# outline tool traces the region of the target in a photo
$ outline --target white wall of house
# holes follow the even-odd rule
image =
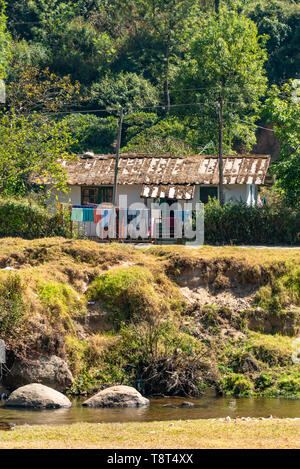
[[[257,187],[254,183],[247,185],[224,185],[224,196],[226,204],[229,200],[238,201],[242,201],[247,202],[248,205],[254,205],[257,197]],[[60,202],[75,205],[81,205],[81,186],[70,186],[67,195],[61,192],[53,191],[49,200],[49,204],[53,210],[56,210],[57,203]],[[134,203],[140,202],[145,203],[149,208],[153,199],[141,199],[142,185],[133,185],[119,185],[117,194],[118,196],[118,205],[120,205],[120,201],[121,196],[127,196],[127,201],[128,207]],[[80,233],[84,233],[89,237],[97,237],[96,225],[92,223],[74,223],[74,230],[80,229]],[[200,185],[196,185],[195,189],[194,198],[192,202],[194,208],[198,201],[200,201]],[[184,201],[180,201],[182,206]]]
[[[254,184],[238,184],[234,185],[224,185],[224,196],[226,204],[229,200],[237,201],[243,201],[250,205],[255,203],[257,195],[257,186]],[[118,205],[120,205],[120,196],[127,196],[127,200],[128,206],[137,202],[144,202],[145,200],[149,207],[152,199],[145,199],[141,198],[142,186],[143,185],[130,184],[126,185],[119,185],[117,193],[118,199]],[[48,202],[54,206],[57,202],[70,203],[74,205],[81,205],[81,186],[70,186],[67,194],[60,192],[53,192]],[[196,185],[194,194],[193,205],[200,200],[200,185]]]

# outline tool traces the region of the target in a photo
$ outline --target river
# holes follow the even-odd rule
[[[81,422],[99,423],[104,422],[154,421],[165,420],[195,419],[219,418],[228,416],[233,417],[266,417],[271,416],[281,418],[291,418],[300,417],[300,400],[284,399],[246,398],[204,397],[200,399],[189,399],[189,403],[193,401],[194,407],[188,408],[179,406],[188,399],[180,398],[166,398],[152,399],[149,407],[129,409],[100,409],[81,407],[79,400],[74,400],[72,408],[53,410],[30,410],[5,408],[0,404],[0,421],[9,422],[19,425],[26,424],[30,425],[51,424],[57,425]]]

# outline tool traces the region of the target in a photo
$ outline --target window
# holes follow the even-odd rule
[[[112,203],[113,192],[113,188],[109,186],[101,187],[92,186],[90,187],[82,187],[81,190],[81,205],[95,204],[106,203],[104,202],[111,203]]]
[[[206,187],[200,187],[200,201],[205,204],[209,201],[209,198],[218,198],[218,188],[213,186],[208,186]]]

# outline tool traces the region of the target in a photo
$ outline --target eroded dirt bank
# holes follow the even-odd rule
[[[300,332],[300,250],[261,250],[205,247],[191,250],[181,247],[154,247],[143,251],[117,244],[101,245],[90,241],[55,238],[30,241],[9,238],[2,240],[0,251],[0,334],[8,346],[7,372],[1,384],[9,390],[33,380],[76,394],[88,393],[111,384],[132,384],[147,395],[186,395],[197,396],[207,388],[222,394],[300,397],[299,365],[295,359],[295,339]]]

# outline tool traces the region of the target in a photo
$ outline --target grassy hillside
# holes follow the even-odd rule
[[[74,394],[90,392],[112,384],[130,384],[139,388],[144,394],[199,395],[208,387],[213,387],[221,394],[247,396],[254,395],[300,397],[300,366],[292,361],[296,337],[300,330],[300,250],[220,248],[208,247],[193,249],[182,247],[157,247],[141,250],[119,244],[101,245],[91,241],[51,238],[29,241],[13,238],[2,239],[0,251],[0,335],[8,344],[8,367],[17,357],[23,359],[47,355],[57,355],[66,360],[76,380],[69,392]]]

